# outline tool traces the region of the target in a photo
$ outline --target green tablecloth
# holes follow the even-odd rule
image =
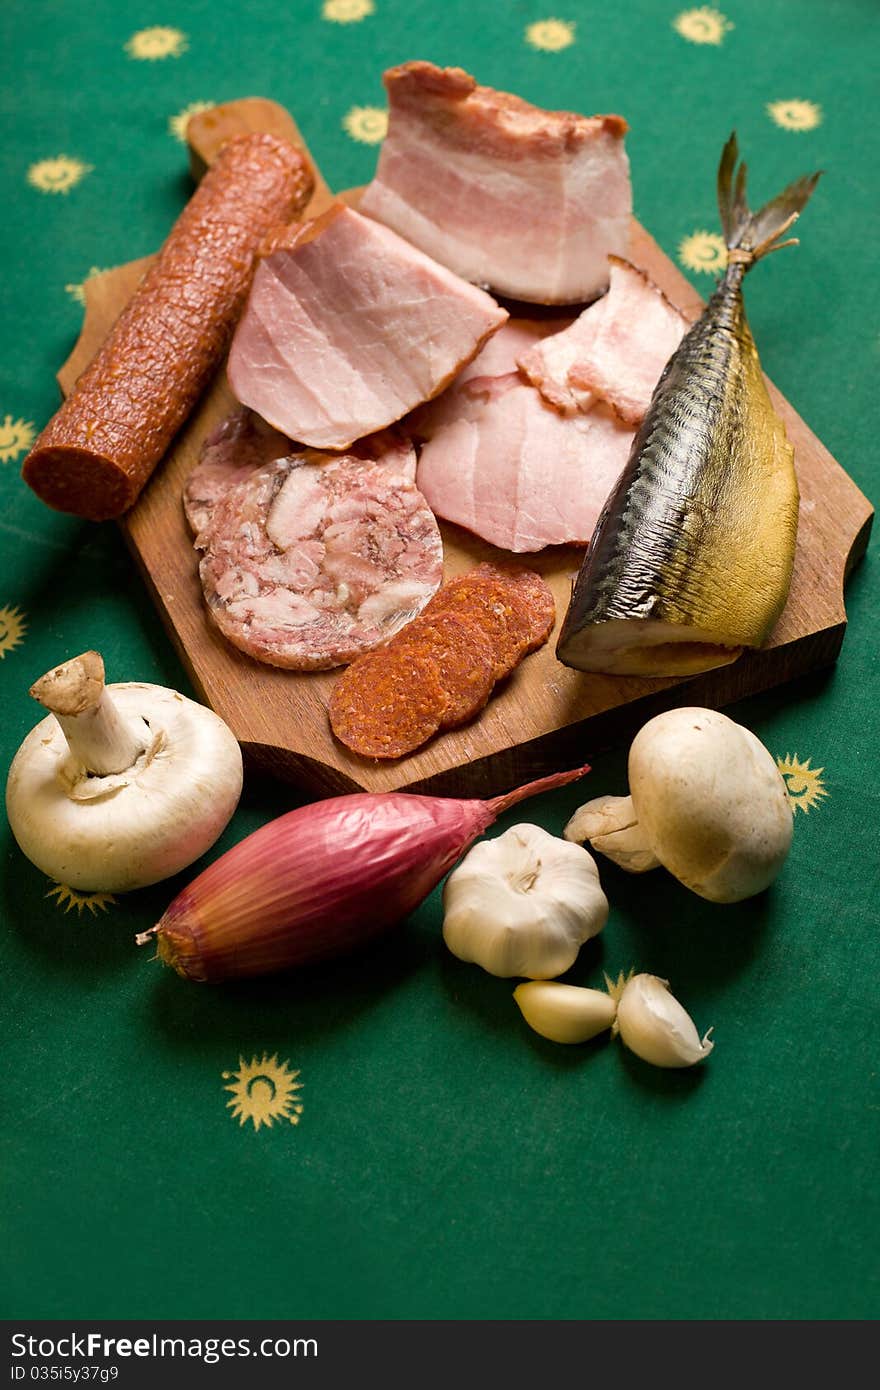
[[[3,1310],[7,1316],[699,1319],[875,1317],[878,1309],[878,1144],[877,599],[870,554],[848,587],[849,630],[837,668],[732,708],[786,764],[797,803],[794,848],[778,884],[765,897],[723,910],[701,902],[660,872],[647,882],[602,865],[612,918],[569,976],[589,985],[630,966],[667,977],[702,1029],[714,1024],[715,1054],[693,1073],[651,1071],[613,1043],[563,1050],[529,1033],[511,1000],[511,985],[457,962],[442,947],[438,892],[393,936],[364,956],[286,978],[222,987],[191,987],[133,948],[133,933],[152,924],[185,878],[108,902],[65,893],[24,861],[4,823],[2,841]],[[457,65],[545,106],[626,114],[637,215],[705,293],[717,224],[712,177],[723,138],[736,126],[757,197],[818,166],[828,171],[801,225],[802,247],[770,260],[747,284],[748,310],[766,370],[864,491],[877,495],[876,77],[877,9],[873,0],[723,0],[723,11],[652,1],[326,0],[260,3],[9,0],[3,5],[2,324],[0,347],[0,662],[3,769],[38,715],[26,688],[44,670],[87,646],[103,651],[110,677],[188,686],[116,530],[49,512],[19,480],[26,445],[58,403],[54,373],[77,337],[86,276],[156,249],[189,192],[179,121],[191,106],[260,93],[290,107],[331,185],[347,187],[370,177],[382,128],[382,69],[412,56]],[[297,801],[295,790],[252,780],[220,849]],[[281,1081],[280,1117],[259,1128],[234,1105],[253,1068]],[[586,787],[543,797],[525,815],[558,833]],[[623,790],[624,750],[596,758],[588,793]]]

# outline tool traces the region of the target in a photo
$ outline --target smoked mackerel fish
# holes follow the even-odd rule
[[[734,134],[723,149],[718,174],[718,201],[728,253],[727,269],[705,309],[666,364],[622,474],[601,515],[574,588],[556,651],[563,664],[586,671],[653,676],[687,675],[730,663],[746,648],[766,643],[787,599],[794,561],[799,501],[792,448],[772,407],[740,293],[744,275],[757,260],[795,240],[780,241],[808,200],[820,175],[802,177],[753,214],[746,200],[746,165],[740,163]]]

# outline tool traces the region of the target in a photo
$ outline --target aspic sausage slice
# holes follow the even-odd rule
[[[229,641],[261,662],[290,669],[317,670],[344,664],[386,642],[424,607],[442,580],[442,544],[436,520],[406,471],[363,458],[306,451],[262,465],[222,495],[195,544],[204,552],[199,571],[210,614]]]
[[[97,521],[117,517],[132,505],[220,362],[248,292],[258,246],[272,226],[294,219],[305,207],[314,183],[306,158],[290,144],[266,133],[230,139],[183,211],[144,280],[66,402],[45,428],[22,467],[25,481],[49,506]]]

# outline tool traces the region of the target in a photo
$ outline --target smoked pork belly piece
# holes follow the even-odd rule
[[[442,398],[417,413],[417,433],[425,441],[419,459],[417,482],[435,515],[461,526],[497,546],[516,553],[534,552],[552,544],[589,543],[601,510],[627,461],[634,433],[601,405],[585,415],[564,417],[516,373],[495,377],[482,376],[452,387]]]
[[[535,344],[518,357],[519,367],[550,403],[566,414],[589,410],[596,400],[603,400],[627,423],[637,427],[644,417],[661,373],[690,325],[645,273],[619,257],[610,257],[610,285],[606,296],[583,311],[568,328]]]
[[[630,234],[631,194],[628,160],[623,143],[628,123],[618,115],[592,116],[542,110],[511,94],[481,86],[465,71],[418,61],[392,68],[383,75],[389,99],[389,124],[374,177],[358,207],[466,279],[512,298],[546,304],[578,303],[597,297],[608,285],[608,254],[627,254]]]
[[[216,503],[209,521],[195,541],[202,553],[200,576],[209,613],[225,638],[256,660],[288,669],[315,670],[342,665],[384,643],[421,611],[442,582],[443,547],[435,518],[413,482],[405,450],[390,450],[384,462],[349,455],[328,455],[309,450],[267,462],[230,487]]]
[[[226,373],[237,400],[259,413],[270,425],[298,442],[320,449],[345,450],[355,441],[386,427],[443,390],[509,315],[487,294],[451,273],[387,228],[339,204],[312,222],[281,230],[263,249],[245,311],[233,339]]]

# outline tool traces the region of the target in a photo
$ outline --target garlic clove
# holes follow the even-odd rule
[[[660,862],[654,853],[637,818],[632,798],[603,795],[581,806],[568,821],[562,834],[567,841],[583,844],[588,841],[592,849],[599,852],[623,869],[632,873],[643,873],[659,867]]]
[[[693,1065],[705,1059],[715,1046],[709,1039],[710,1030],[701,1041],[692,1019],[669,991],[668,982],[649,974],[639,974],[630,978],[623,989],[618,1002],[615,1028],[625,1045],[639,1057],[653,1065],[668,1068],[681,1068]]]
[[[616,1002],[605,992],[552,981],[529,981],[518,986],[514,991],[513,996],[525,1020],[534,1031],[552,1041],[565,1044],[584,1043],[612,1026],[616,1012]]]

